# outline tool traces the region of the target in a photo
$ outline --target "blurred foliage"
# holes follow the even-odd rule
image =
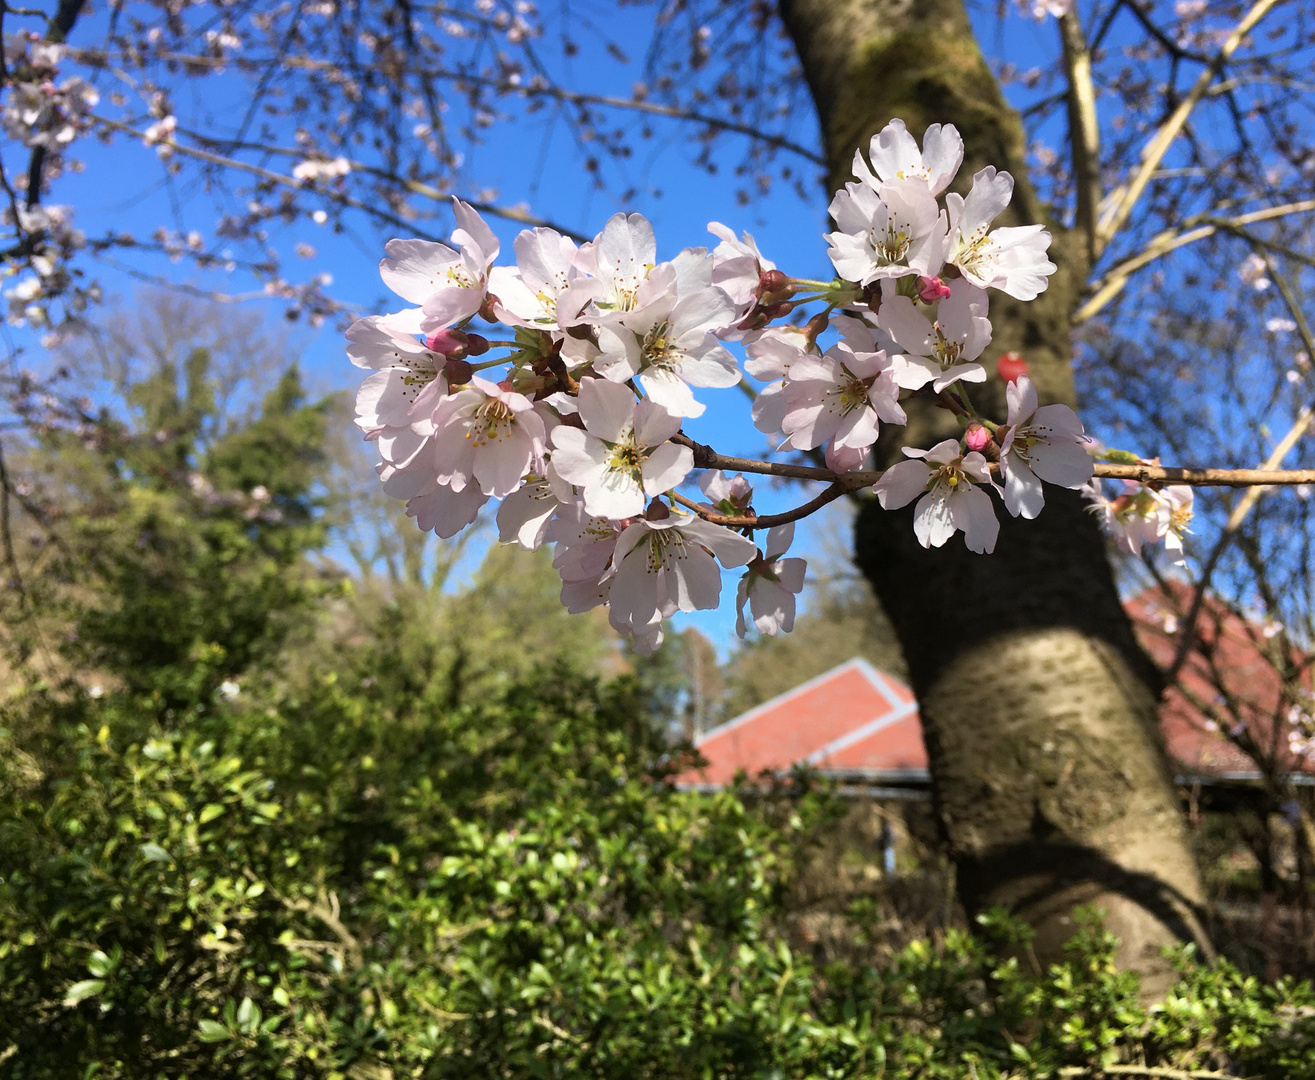
[[[1162,1004],[1139,1005],[1136,981],[1112,968],[1112,942],[1091,922],[1074,943],[1071,961],[1041,973],[1028,966],[1024,932],[1001,917],[912,944],[893,958],[865,946],[881,913],[855,905],[851,949],[819,953],[800,930],[797,899],[844,807],[802,774],[778,791],[749,786],[706,797],[673,787],[692,755],[665,735],[689,715],[689,686],[663,667],[628,672],[604,623],[563,613],[548,560],[494,548],[468,580],[346,578],[318,557],[334,507],[324,454],[327,403],[305,404],[295,372],[284,373],[246,422],[206,438],[206,357],[195,353],[132,384],[135,421],[105,419],[92,433],[47,433],[24,450],[23,468],[40,484],[13,530],[36,528],[47,539],[9,567],[23,578],[5,606],[9,671],[0,717],[0,1077],[16,1080],[199,1078],[602,1077],[1051,1077],[1059,1068],[1124,1061],[1263,1077],[1315,1077],[1315,991],[1307,984],[1262,982],[1182,956],[1182,982]],[[678,662],[708,666],[706,642],[690,639]]]

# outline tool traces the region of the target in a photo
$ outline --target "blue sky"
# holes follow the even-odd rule
[[[687,127],[657,125],[650,152],[622,165],[612,178],[614,191],[632,185],[637,194],[623,204],[612,193],[592,190],[561,131],[546,132],[537,118],[523,117],[491,129],[487,142],[470,152],[462,168],[471,195],[494,188],[501,204],[527,203],[539,215],[589,236],[598,231],[612,212],[638,210],[653,220],[662,259],[685,247],[711,243],[704,226],[712,219],[754,234],[762,251],[796,277],[831,277],[823,236],[827,195],[818,182],[807,202],[781,184],[746,208],[738,204],[729,167],[717,178],[692,168]],[[211,245],[215,220],[226,201],[185,172],[182,178],[169,177],[152,150],[120,139],[107,147],[85,138],[76,146],[86,170],[61,177],[48,201],[76,206],[78,224],[93,236],[110,227],[146,239],[161,224],[179,233],[197,229]],[[356,225],[340,233],[303,219],[288,228],[272,222],[270,243],[285,256],[285,275],[295,281],[317,272],[332,276],[331,292],[366,313],[393,307],[376,274],[383,244],[393,233]],[[764,437],[751,426],[746,399],[737,390],[704,392],[708,413],[685,426],[692,436],[730,454],[758,456],[768,451]],[[246,108],[248,85],[234,74],[181,83],[174,102],[181,121],[225,131]],[[987,52],[1003,47],[1003,58],[1025,69],[1053,56],[1055,25],[1009,16],[1001,31],[991,8],[976,11]],[[321,391],[349,388],[359,382],[359,373],[346,361],[338,328],[293,330],[311,385]],[[589,92],[627,96],[637,77],[637,64],[624,64],[601,52],[563,63],[562,78]],[[188,264],[150,256],[131,261],[138,269],[198,288],[247,293],[257,286],[246,274],[198,271]],[[580,3],[572,8],[577,20],[596,19],[614,39],[643,42],[648,32],[651,9]],[[685,618],[710,636],[724,653],[733,639],[733,578],[728,575],[722,609]],[[112,298],[129,299],[141,283],[123,269],[103,262],[94,272]],[[800,488],[773,490],[763,484],[756,504],[760,511],[775,511],[807,497]],[[801,110],[789,134],[803,146],[819,142],[811,110]],[[104,15],[98,12],[76,29],[73,42],[93,43],[102,31]],[[805,522],[800,529],[795,553],[817,552],[819,536]],[[519,226],[490,217],[507,257]],[[280,303],[255,300],[273,323],[282,323]],[[98,81],[103,95],[115,88],[114,78],[103,73]],[[731,137],[722,160],[732,165],[737,147]],[[817,166],[798,160],[803,176],[817,177]],[[314,247],[315,255],[304,259],[294,253],[299,244]],[[640,124],[634,114],[617,113],[618,123]],[[446,234],[448,226],[440,219],[427,227]],[[15,342],[31,349],[31,339],[20,335]]]

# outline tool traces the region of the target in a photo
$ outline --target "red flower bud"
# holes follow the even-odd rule
[[[759,291],[760,296],[778,293],[786,290],[789,284],[789,277],[780,270],[774,270],[760,272]]]
[[[668,506],[658,498],[654,498],[646,508],[644,516],[648,521],[660,521],[668,519],[672,514]]]
[[[478,356],[482,355],[488,351],[490,347],[488,339],[481,335],[472,333],[467,335],[467,354],[473,356]]]
[[[473,368],[468,361],[456,359],[458,360],[449,360],[445,366],[444,373],[450,385],[459,385],[469,383],[473,375]]]
[[[1022,354],[1015,351],[1009,351],[1002,355],[997,364],[997,373],[1001,379],[1012,383],[1021,375],[1030,375],[1027,364]]]
[[[825,331],[829,326],[829,319],[827,313],[821,312],[811,318],[806,325],[806,332],[809,342],[816,341],[817,337]]]

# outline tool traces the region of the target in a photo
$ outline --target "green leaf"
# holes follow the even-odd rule
[[[98,950],[91,954],[87,963],[87,967],[91,974],[99,978],[103,977],[110,973],[115,965],[109,956],[102,951]]]
[[[210,803],[203,807],[198,817],[199,824],[206,824],[211,821],[220,816],[226,811],[223,805],[215,803]]]
[[[199,1037],[202,1042],[213,1043],[227,1040],[232,1037],[231,1032],[223,1025],[215,1021],[203,1019],[198,1023]]]
[[[142,844],[140,849],[143,856],[150,861],[166,863],[172,861],[172,856],[163,848],[155,843],[149,843]]]
[[[88,998],[100,994],[106,985],[103,979],[91,979],[77,982],[68,989],[63,1000],[64,1006],[73,1006]]]

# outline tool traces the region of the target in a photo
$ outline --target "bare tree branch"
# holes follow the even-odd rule
[[[1059,22],[1065,67],[1067,71],[1070,151],[1076,192],[1076,225],[1084,233],[1089,261],[1094,262],[1097,252],[1096,213],[1101,199],[1099,133],[1091,58],[1075,6],[1060,16]]]
[[[1212,216],[1197,217],[1186,222],[1186,231],[1162,233],[1152,240],[1145,250],[1110,269],[1093,286],[1094,294],[1075,311],[1071,319],[1072,325],[1080,325],[1096,315],[1123,290],[1134,272],[1184,246],[1209,237],[1220,231],[1230,231],[1263,221],[1273,220],[1295,214],[1315,211],[1315,198],[1250,212],[1230,219],[1218,219]]]
[[[1097,252],[1102,251],[1128,220],[1133,208],[1141,197],[1168,150],[1181,131],[1193,109],[1248,34],[1265,15],[1284,0],[1258,0],[1234,28],[1209,65],[1145,149],[1140,167],[1120,196],[1109,216],[1097,228]]]

